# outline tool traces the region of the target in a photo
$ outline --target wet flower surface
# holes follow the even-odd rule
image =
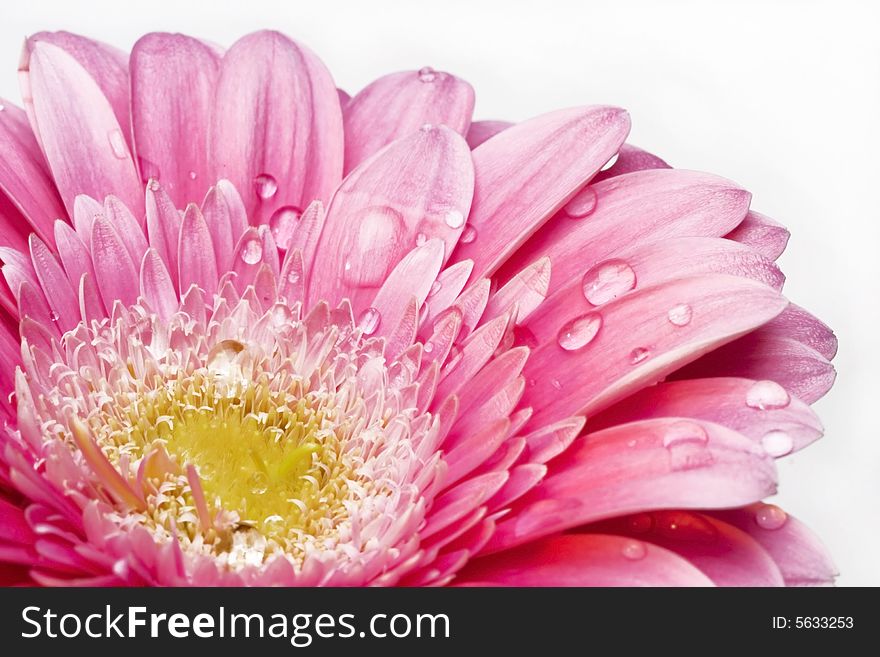
[[[274,31],[248,35],[226,50],[183,35],[147,34],[128,52],[61,31],[28,38],[20,63],[23,108],[0,101],[0,226],[2,230],[0,457],[0,581],[52,585],[817,585],[832,581],[835,569],[816,536],[783,510],[763,501],[777,490],[776,460],[812,443],[823,431],[810,406],[833,384],[836,341],[829,328],[781,295],[784,278],[775,261],[788,242],[786,228],[750,209],[751,194],[723,177],[670,167],[661,159],[625,142],[631,122],[625,110],[600,104],[554,111],[517,124],[472,120],[474,90],[459,77],[427,67],[383,76],[350,98],[310,50]]]

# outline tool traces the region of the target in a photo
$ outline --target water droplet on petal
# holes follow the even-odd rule
[[[784,387],[774,381],[768,380],[762,380],[754,383],[747,392],[746,397],[746,405],[752,408],[760,410],[771,410],[785,408],[790,404],[791,399],[789,394]]]
[[[49,319],[54,323],[59,321],[60,317],[58,313],[56,311],[52,310],[49,315]]]
[[[301,277],[301,272],[295,267],[290,267],[287,277],[287,280],[290,284],[294,284],[298,283]]]
[[[766,530],[775,530],[780,528],[787,522],[787,515],[785,511],[776,505],[768,504],[763,504],[755,513],[755,520],[759,527]]]
[[[629,264],[622,260],[614,259],[599,263],[586,272],[582,281],[583,294],[588,302],[595,306],[604,304],[633,289],[636,285],[636,276]]]
[[[269,480],[266,474],[260,471],[253,473],[250,479],[251,487],[251,492],[256,495],[263,495],[268,491],[269,485]]]
[[[122,133],[119,129],[114,129],[108,133],[108,138],[111,149],[115,157],[119,159],[125,159],[128,155],[128,150]]]
[[[794,440],[789,434],[781,430],[771,430],[762,437],[761,444],[767,454],[772,457],[776,458],[784,456],[792,452],[794,445]]]
[[[647,359],[650,355],[650,350],[643,347],[639,347],[632,350],[630,354],[630,360],[633,365],[639,364]]]
[[[592,214],[597,207],[598,197],[597,193],[592,187],[588,186],[583,189],[574,196],[563,208],[567,216],[573,219],[582,219]]]
[[[151,177],[147,182],[147,186],[149,190],[155,192],[159,191],[160,187],[160,183],[155,177]]]
[[[217,343],[209,352],[206,361],[206,368],[211,372],[218,375],[226,375],[230,373],[234,367],[234,363],[239,354],[244,350],[244,346],[241,342],[229,339]]]
[[[287,205],[279,208],[271,215],[269,223],[271,232],[276,243],[279,248],[286,250],[293,235],[293,229],[295,225],[299,220],[301,215],[301,210],[294,206]]]
[[[625,543],[622,549],[622,554],[626,559],[634,561],[643,559],[646,555],[647,550],[645,545],[643,542],[635,540],[630,540]]]
[[[465,244],[473,242],[477,236],[477,231],[472,225],[467,225],[463,230],[460,236],[459,241]]]
[[[458,210],[453,209],[445,212],[444,219],[446,225],[453,229],[461,228],[464,224],[465,220],[463,213]]]
[[[562,386],[561,382],[557,379],[552,379],[551,381],[551,385],[554,389],[558,390],[562,390]]]
[[[601,171],[606,171],[612,167],[617,161],[620,153],[616,153],[602,166]]]
[[[418,246],[422,246],[426,243],[427,239],[427,237],[425,233],[419,233],[417,234],[416,239],[416,245]]]
[[[191,170],[188,174],[190,179],[192,180],[196,180],[198,176],[197,175],[196,171]]]
[[[690,323],[693,314],[691,306],[687,304],[677,304],[668,311],[667,315],[669,322],[676,326],[680,327],[685,326]]]
[[[376,308],[370,307],[362,313],[359,319],[359,326],[365,335],[372,335],[377,329],[380,323],[381,317],[380,313]]]
[[[257,175],[254,179],[254,186],[257,196],[263,199],[268,199],[274,196],[277,191],[277,182],[273,176],[264,173]]]
[[[239,256],[246,264],[253,265],[259,262],[262,257],[262,241],[258,238],[254,237],[245,241],[240,250]]]
[[[583,348],[593,340],[599,331],[602,325],[602,316],[596,312],[591,312],[576,318],[565,324],[560,330],[557,335],[557,341],[560,347],[567,351],[573,351]]]
[[[428,354],[432,353],[434,349],[434,344],[429,341],[424,344],[423,349],[424,353]]]
[[[351,270],[352,268],[352,264],[350,261],[346,261],[344,265],[344,270],[347,272]]]
[[[418,71],[418,76],[420,81],[424,83],[429,83],[433,82],[436,78],[436,72],[433,68],[429,66],[425,66]]]
[[[694,422],[686,421],[679,421],[671,424],[665,429],[663,437],[663,446],[669,448],[684,443],[691,443],[706,444],[708,441],[708,436],[705,430],[701,425]]]

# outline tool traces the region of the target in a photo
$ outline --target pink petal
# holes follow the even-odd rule
[[[65,272],[54,255],[49,249],[36,235],[32,234],[29,241],[30,245],[30,250],[35,272],[51,309],[51,316],[57,323],[62,332],[69,330],[79,322],[79,315],[77,297]]]
[[[722,275],[705,275],[665,283],[633,292],[586,314],[576,307],[557,317],[553,326],[558,334],[535,348],[523,374],[535,384],[528,386],[522,402],[536,409],[531,425],[536,426],[583,412],[595,413],[638,389],[656,382],[683,365],[769,321],[785,308],[787,301],[772,289],[750,280]]]
[[[208,225],[216,254],[218,272],[226,272],[230,267],[234,257],[234,247],[248,226],[247,214],[244,205],[238,192],[230,182],[225,180],[219,180],[215,186],[209,189],[202,205],[202,212]]]
[[[370,332],[378,335],[387,335],[399,323],[410,300],[415,297],[419,308],[424,302],[439,271],[444,257],[444,242],[435,238],[416,248],[402,258],[392,271],[377,293],[368,313],[378,313],[379,324]],[[353,307],[357,317],[362,309]]]
[[[39,40],[33,47],[28,66],[21,75],[32,94],[35,125],[49,166],[68,212],[72,213],[75,195],[83,194],[102,199],[109,194],[116,194],[127,207],[140,208],[143,203],[143,191],[123,132],[110,104],[93,78],[73,57],[60,48]]]
[[[209,294],[213,294],[216,289],[218,281],[218,272],[211,237],[208,226],[197,205],[190,203],[185,211],[180,232],[178,251],[179,275],[179,290],[186,291],[194,284]]]
[[[701,378],[664,382],[644,389],[590,419],[591,430],[599,430],[619,424],[650,418],[671,417],[688,417],[713,422],[734,430],[758,442],[771,432],[782,432],[791,438],[793,451],[803,448],[822,436],[823,427],[815,413],[801,400],[784,395],[777,401],[765,405],[757,391],[767,389],[767,383],[741,378]]]
[[[618,536],[588,534],[550,537],[521,547],[488,557],[471,561],[458,575],[454,583],[498,586],[711,586],[712,582],[699,570],[686,560],[663,548]]]
[[[617,159],[612,166],[598,173],[593,180],[594,183],[602,180],[631,172],[652,169],[666,169],[671,168],[663,159],[630,144],[624,143],[619,150]]]
[[[727,238],[747,245],[771,260],[776,260],[785,250],[790,234],[786,228],[768,217],[754,211],[749,211],[743,221],[726,236]]]
[[[467,134],[474,103],[474,89],[466,82],[450,74],[430,69],[390,74],[372,82],[346,104],[344,113],[345,155],[345,173],[349,172],[365,160],[396,139],[407,136],[426,124],[445,125],[462,135]]]
[[[180,214],[170,197],[158,181],[152,180],[147,184],[146,195],[146,223],[149,245],[165,263],[176,286],[178,281],[178,244],[182,219]]]
[[[626,112],[617,108],[593,106],[550,113],[511,127],[485,142],[473,151],[475,174],[474,203],[468,223],[477,236],[472,242],[458,244],[454,260],[472,259],[475,263],[474,278],[491,274],[587,182],[618,149],[629,131],[630,123]]]
[[[720,425],[676,418],[663,418],[618,426],[586,436],[549,464],[549,472],[542,482],[517,503],[514,510],[500,522],[487,550],[497,551],[586,523],[630,513],[668,508],[723,508],[751,503],[775,492],[776,474],[773,460],[750,440]]]
[[[713,515],[747,533],[767,551],[777,564],[787,586],[825,584],[831,583],[838,572],[825,547],[814,533],[802,523],[774,506],[758,503],[741,509],[714,511]]]
[[[208,158],[208,135],[220,57],[201,41],[179,34],[152,33],[143,37],[133,46],[130,59],[133,137],[142,178],[154,177],[163,181],[166,190],[177,205],[183,207],[190,202],[201,200],[212,181],[212,171]]]
[[[0,247],[10,247],[16,250],[23,251],[27,249],[27,238],[32,229],[27,219],[4,193],[0,188]]]
[[[349,175],[334,195],[318,245],[318,253],[338,253],[337,257],[318,258],[313,264],[310,279],[309,299],[313,303],[322,299],[336,302],[348,296],[354,307],[359,307],[384,281],[388,274],[404,255],[420,242],[436,237],[444,242],[447,256],[455,245],[469,210],[473,186],[473,175],[469,149],[459,135],[448,128],[441,126],[412,134],[389,145]]]
[[[749,378],[760,380],[767,379],[777,382],[792,394],[807,403],[812,404],[827,393],[836,378],[836,371],[830,362],[812,348],[794,339],[756,331],[706,355],[675,373],[675,378],[698,378],[718,376],[729,376]]]
[[[660,169],[632,173],[602,181],[589,187],[596,195],[593,209],[579,209],[576,214],[589,211],[587,216],[573,219],[564,210],[560,212],[529,240],[505,265],[499,273],[499,280],[505,281],[538,257],[549,256],[553,264],[550,295],[571,278],[583,276],[587,268],[623,248],[683,236],[721,237],[739,223],[748,209],[750,194],[729,181],[712,175],[689,171]]]
[[[490,298],[483,316],[482,321],[493,318],[506,311],[516,304],[516,323],[521,324],[544,302],[549,288],[551,273],[551,264],[550,259],[545,257],[540,259],[519,273]]]
[[[465,286],[472,270],[473,265],[472,261],[466,260],[445,268],[438,276],[430,292],[425,315],[426,322],[425,326],[431,326],[438,317],[455,303]]]
[[[513,125],[511,122],[503,121],[486,120],[484,121],[476,121],[471,124],[467,132],[466,139],[470,148],[474,149],[492,137]]]
[[[149,249],[145,254],[141,264],[140,277],[140,286],[141,294],[149,305],[159,316],[164,322],[168,322],[177,310],[179,305],[174,283],[166,267],[164,262],[155,249]]]
[[[775,337],[786,337],[794,339],[815,350],[827,360],[833,360],[837,352],[838,346],[837,339],[832,330],[820,320],[802,308],[793,304],[789,304],[785,311],[761,328],[761,334],[766,336],[771,335]]]
[[[666,510],[653,513],[614,519],[591,527],[587,530],[603,534],[611,533],[623,535],[661,547],[680,555],[703,572],[718,586],[778,587],[784,585],[782,574],[774,561],[761,545],[746,533],[735,527],[705,514],[676,510]]]
[[[55,219],[67,216],[39,147],[31,131],[24,111],[0,98],[0,104],[4,108],[0,113],[0,196],[6,195],[14,207],[48,244],[52,245],[52,226]]]
[[[94,272],[89,251],[78,234],[66,222],[58,220],[55,224],[55,242],[61,262],[67,274],[68,279],[75,292],[78,288],[78,284],[84,274],[88,273],[94,279]]]
[[[135,303],[138,293],[138,269],[115,228],[104,216],[97,216],[92,226],[91,250],[97,285],[106,308],[112,308],[114,301],[119,300],[126,306]]]
[[[282,208],[293,207],[299,211],[316,198],[326,202],[341,179],[343,156],[342,118],[335,85],[328,71],[312,52],[277,32],[262,31],[243,37],[228,50],[222,60],[217,88],[211,141],[216,178],[227,178],[242,193],[246,210],[252,224],[269,223],[273,213]]]
[[[147,248],[147,242],[140,219],[135,218],[130,209],[123,204],[118,198],[112,195],[108,195],[104,202],[103,214],[114,227],[128,250],[133,262],[139,262]]]
[[[128,128],[131,124],[129,94],[128,54],[108,44],[64,31],[42,32],[32,35],[26,42],[27,51],[32,53],[36,44],[40,42],[49,43],[63,50],[74,59],[93,79],[111,106],[118,124],[124,128],[124,137],[129,144]]]
[[[445,454],[444,459],[448,468],[446,475],[443,481],[444,486],[449,486],[457,482],[474,470],[493,454],[501,445],[507,437],[510,429],[510,422],[508,418],[503,418],[485,425],[479,430],[468,436]]]

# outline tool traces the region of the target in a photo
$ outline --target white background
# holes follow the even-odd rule
[[[677,1],[529,2],[408,2],[391,0],[282,2],[251,0],[232,3],[184,0],[3,2],[0,17],[0,97],[18,98],[16,67],[23,36],[42,29],[69,29],[128,48],[144,31],[182,31],[227,45],[246,32],[265,27],[280,29],[319,52],[340,86],[353,92],[385,72],[430,64],[469,79],[477,93],[476,117],[518,120],[559,107],[603,102],[627,107],[634,121],[630,141],[662,156],[674,166],[712,171],[737,181],[754,193],[753,207],[787,224],[793,235],[781,262],[788,277],[787,295],[829,323],[840,337],[837,386],[816,407],[826,425],[826,438],[782,463],[780,504],[815,528],[830,548],[841,572],[840,585],[880,585],[880,439],[875,418],[880,414],[880,278],[878,196],[880,140],[880,3],[848,1],[700,2]]]

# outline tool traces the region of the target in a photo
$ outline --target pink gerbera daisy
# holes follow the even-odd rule
[[[591,105],[556,111],[516,124],[471,121],[474,93],[466,81],[430,68],[385,75],[349,99],[312,52],[277,32],[247,35],[227,50],[181,35],[147,34],[127,53],[69,33],[38,34],[28,39],[19,65],[24,109],[0,101],[0,222],[2,271],[0,345],[0,582],[57,585],[636,585],[774,585],[830,582],[835,570],[818,541],[804,526],[764,499],[776,492],[776,459],[812,443],[823,429],[809,405],[830,389],[836,340],[826,326],[781,296],[783,276],[775,263],[789,237],[784,227],[749,209],[750,193],[718,176],[677,169],[625,142],[631,124],[625,110]]]

